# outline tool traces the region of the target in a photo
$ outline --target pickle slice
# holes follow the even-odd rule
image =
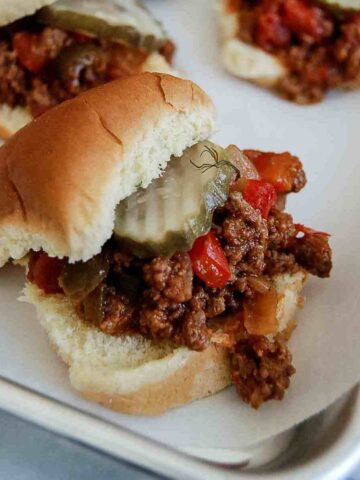
[[[201,142],[186,150],[181,158],[171,160],[162,177],[155,180],[145,189],[140,190],[121,202],[117,205],[114,235],[122,247],[141,258],[160,255],[165,256],[170,255],[176,251],[185,251],[190,249],[196,238],[208,232],[211,227],[214,209],[224,204],[227,200],[230,182],[235,170],[227,159],[227,151],[209,142]]]
[[[40,22],[63,29],[89,34],[98,38],[124,43],[139,48],[143,48],[149,51],[158,50],[166,42],[166,35],[161,25],[151,14],[140,1],[132,0],[60,0],[52,5],[42,8],[37,14]]]
[[[109,263],[106,255],[99,254],[92,258],[86,262],[77,262],[73,264],[67,264],[64,268],[59,280],[59,282],[66,296],[70,298],[74,303],[78,304],[86,298],[90,293],[96,289],[107,276],[109,268]]]

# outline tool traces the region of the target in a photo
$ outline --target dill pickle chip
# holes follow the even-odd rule
[[[212,224],[213,211],[224,204],[228,196],[230,182],[234,174],[234,168],[228,160],[226,150],[208,141],[199,143],[185,151],[181,158],[173,158],[169,163],[163,175],[154,181],[145,189],[141,189],[119,203],[116,210],[114,236],[122,246],[138,257],[146,257],[158,255],[168,256],[177,251],[185,251],[190,249],[196,238],[208,232]]]

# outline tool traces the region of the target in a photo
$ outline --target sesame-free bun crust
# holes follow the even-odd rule
[[[35,286],[28,283],[24,291],[23,300],[35,305],[41,325],[47,332],[52,347],[69,367],[69,374],[71,385],[85,397],[114,410],[134,414],[156,415],[170,409],[213,394],[221,390],[230,384],[229,358],[226,349],[215,344],[202,352],[191,351],[184,347],[178,348],[167,342],[155,343],[139,335],[113,337],[102,332],[79,318],[70,302],[62,295],[45,295]],[[292,325],[299,302],[301,289],[306,279],[304,271],[293,275],[280,275],[272,279],[279,296],[277,315],[279,332],[286,332]]]
[[[27,251],[43,249],[51,256],[68,257],[70,261],[87,260],[99,252],[105,241],[111,237],[114,223],[115,208],[119,201],[131,194],[140,186],[146,187],[154,178],[158,177],[172,155],[180,156],[186,148],[209,137],[214,127],[214,110],[211,100],[200,88],[191,82],[158,73],[145,73],[123,78],[89,91],[72,100],[65,102],[39,117],[10,138],[0,150],[0,266],[10,258],[21,258]]]
[[[6,25],[26,16],[31,15],[41,8],[55,3],[56,0],[0,0],[0,27]]]
[[[5,140],[9,138],[19,130],[32,121],[32,116],[30,112],[27,108],[18,106],[19,107],[12,108],[4,104],[0,106],[0,138]],[[176,75],[176,72],[161,54],[157,52],[152,52],[146,59],[141,68],[141,72],[157,72]]]

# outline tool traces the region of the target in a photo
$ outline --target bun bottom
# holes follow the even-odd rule
[[[168,342],[157,344],[139,335],[113,337],[103,333],[91,325],[80,320],[70,302],[62,295],[45,295],[38,288],[31,284],[27,284],[22,299],[32,304],[36,307],[40,322],[48,334],[52,347],[69,367],[70,382],[85,398],[99,403],[111,409],[131,414],[156,415],[178,406],[212,395],[231,384],[228,352],[224,348],[214,345],[202,352],[191,351],[183,347],[178,348]],[[294,275],[283,275],[275,278],[274,283],[279,293],[278,318],[279,331],[283,331],[293,323],[295,313],[299,304],[300,292],[306,279],[306,273],[300,272]]]
[[[29,110],[24,107],[17,107],[13,108],[4,104],[0,104],[0,139],[6,140],[27,124],[32,121],[33,118]],[[154,72],[171,74],[176,76],[176,72],[171,67],[163,56],[157,52],[153,52],[148,57],[142,66],[141,72]]]
[[[269,54],[257,47],[253,46],[234,38],[234,39],[227,40],[223,43],[221,51],[223,63],[228,72],[237,77],[251,82],[263,87],[272,89],[276,87],[280,80],[286,76],[287,72],[286,68],[276,56]]]

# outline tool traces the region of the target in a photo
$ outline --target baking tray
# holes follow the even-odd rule
[[[313,417],[300,425],[269,440],[244,450],[217,448],[213,450],[197,448],[180,453],[98,417],[0,377],[0,408],[34,422],[68,437],[92,446],[110,454],[174,478],[191,479],[249,478],[324,479],[344,479],[360,460],[360,396],[357,388],[324,412]],[[239,83],[230,90],[231,100],[239,95],[236,102],[224,106],[230,81],[225,74],[220,78],[221,67],[218,63],[218,54],[215,50],[216,36],[209,33],[216,30],[214,19],[207,7],[215,2],[201,0],[173,1],[153,0],[148,2],[158,16],[163,19],[179,46],[177,65],[181,73],[196,80],[213,96],[220,113],[219,125],[224,136],[223,143],[239,141],[243,146],[257,146],[265,148],[269,145],[280,148],[289,143],[295,151],[310,158],[316,150],[316,144],[307,152],[305,131],[302,127],[297,139],[293,140],[289,132],[293,123],[307,126],[306,132],[322,130],[323,138],[316,137],[317,142],[325,149],[325,156],[332,150],[331,135],[327,144],[322,141],[329,137],[326,126],[321,121],[317,107],[302,108],[289,106],[254,87]],[[342,114],[344,103],[339,104],[333,96],[334,105],[341,105],[337,112],[337,137],[346,151],[349,141],[349,119]],[[262,115],[268,101],[272,106],[274,114],[273,124],[280,115],[275,115],[281,108],[283,117],[288,121],[287,131],[269,129],[269,116]],[[234,125],[234,117],[238,118],[238,103],[243,101],[241,113],[246,116],[246,122],[239,123],[239,133]],[[190,36],[195,22],[200,25],[202,42],[197,43]],[[188,9],[188,18],[178,16],[184,8]],[[316,185],[325,188],[319,175]],[[319,173],[313,167],[312,176],[317,179]],[[263,134],[254,133],[254,123]],[[164,12],[165,3],[173,6]],[[190,3],[195,15],[190,16]],[[249,105],[244,101],[249,96]],[[204,11],[200,19],[199,10]],[[254,101],[258,109],[253,109]],[[212,458],[211,463],[205,459]]]
[[[360,462],[360,388],[356,387],[323,412],[309,419],[298,426],[258,445],[242,450],[225,450],[217,449],[213,452],[197,450],[190,452],[182,452],[176,451],[97,417],[35,392],[4,378],[0,378],[0,408],[43,427],[98,449],[106,453],[175,479],[201,479],[216,480],[225,478],[249,480],[259,478],[297,480],[308,478],[315,478],[319,480],[336,480],[345,479]],[[200,457],[214,458],[212,462],[206,461]]]

